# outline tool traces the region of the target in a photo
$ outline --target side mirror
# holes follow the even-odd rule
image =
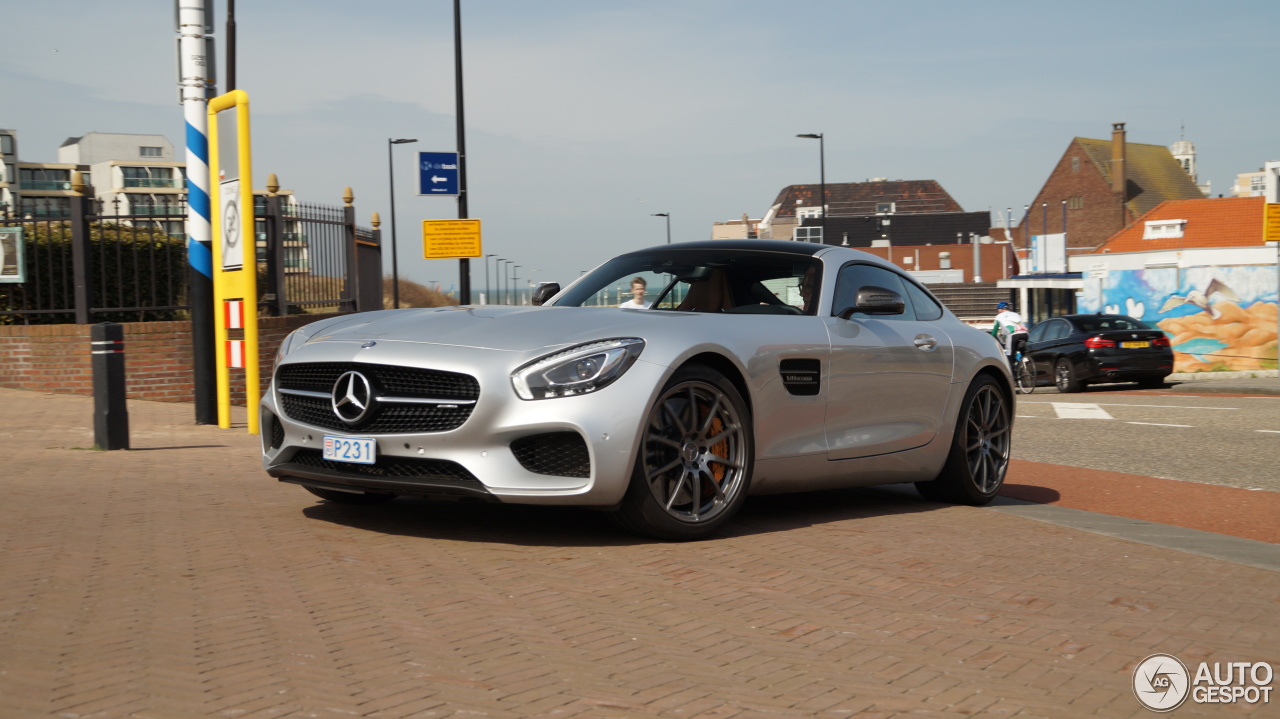
[[[845,308],[839,312],[838,317],[847,320],[855,313],[859,313],[871,315],[897,315],[905,312],[905,304],[902,296],[895,292],[886,288],[868,285],[859,289],[856,295],[854,306]]]
[[[535,290],[532,296],[531,303],[535,306],[541,306],[549,299],[560,292],[561,288],[559,284],[554,282],[542,282]]]

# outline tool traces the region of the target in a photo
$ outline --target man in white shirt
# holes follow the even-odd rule
[[[651,303],[645,301],[645,296],[647,289],[647,282],[641,277],[635,277],[631,282],[631,287],[632,299],[620,304],[618,308],[646,309],[650,307]]]
[[[1027,328],[1020,314],[1012,310],[1009,302],[998,302],[997,307],[997,313],[993,327],[990,333],[998,339],[1004,346],[1006,355],[1012,360],[1017,342],[1024,341],[1027,335]]]

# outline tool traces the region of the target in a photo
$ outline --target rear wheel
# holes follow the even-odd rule
[[[727,524],[744,502],[750,478],[754,451],[750,416],[738,390],[723,375],[700,365],[677,370],[649,411],[628,491],[614,520],[628,531],[660,539],[684,541],[707,538]]]
[[[1009,401],[997,382],[989,376],[983,375],[975,379],[965,397],[947,460],[938,478],[932,481],[916,483],[916,488],[924,498],[936,501],[976,505],[986,504],[994,498],[1002,486],[1007,471],[1011,449],[1012,413]]]
[[[1015,371],[1015,380],[1018,391],[1023,394],[1029,394],[1033,392],[1035,385],[1034,374],[1031,361],[1029,357],[1023,356],[1017,364]]]
[[[1065,358],[1060,358],[1055,365],[1055,384],[1059,391],[1063,393],[1073,393],[1080,392],[1083,386],[1081,382],[1076,378],[1074,370],[1069,360]]]
[[[358,505],[369,505],[389,502],[395,499],[398,495],[383,493],[355,493],[317,488],[304,485],[304,489],[316,496],[339,504]]]

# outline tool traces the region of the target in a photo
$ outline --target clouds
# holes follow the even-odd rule
[[[665,241],[665,224],[651,213],[669,211],[676,239],[705,239],[713,221],[761,216],[783,185],[817,181],[817,148],[796,133],[825,132],[828,182],[873,178],[938,179],[970,211],[1029,202],[1073,135],[1108,138],[1111,122],[1127,122],[1131,141],[1169,145],[1184,122],[1200,153],[1200,175],[1225,192],[1236,175],[1280,156],[1268,125],[1249,119],[1275,116],[1280,100],[1262,89],[1280,12],[1272,2],[1241,2],[1224,9],[1191,2],[1077,3],[1069,8],[998,2],[897,4],[809,0],[782,5],[754,0],[622,3],[563,0],[536,3],[466,0],[462,3],[471,215],[484,219],[486,249],[535,265],[565,268],[563,280],[621,250]],[[361,218],[377,210],[388,221],[386,138],[417,137],[419,144],[396,148],[402,271],[424,280],[452,276],[457,264],[403,259],[416,253],[417,220],[455,216],[453,202],[414,196],[413,151],[455,148],[452,2],[374,0],[356,5],[335,0],[238,3],[239,86],[251,94],[257,166],[310,201],[335,202],[346,184],[355,188]],[[171,8],[153,0],[47,0],[6,8],[6,23],[57,30],[10,33],[0,51],[0,126],[18,129],[24,159],[52,161],[62,139],[89,131],[159,132],[181,145],[181,111],[176,99]],[[225,4],[217,3],[217,35],[222,38]]]

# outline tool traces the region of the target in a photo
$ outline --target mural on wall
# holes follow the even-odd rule
[[[1079,304],[1080,312],[1105,312],[1130,315],[1161,329],[1169,337],[1175,353],[1174,372],[1277,369],[1277,269],[1273,266],[1239,266],[1234,267],[1160,268],[1112,271],[1103,278],[1087,280]]]

